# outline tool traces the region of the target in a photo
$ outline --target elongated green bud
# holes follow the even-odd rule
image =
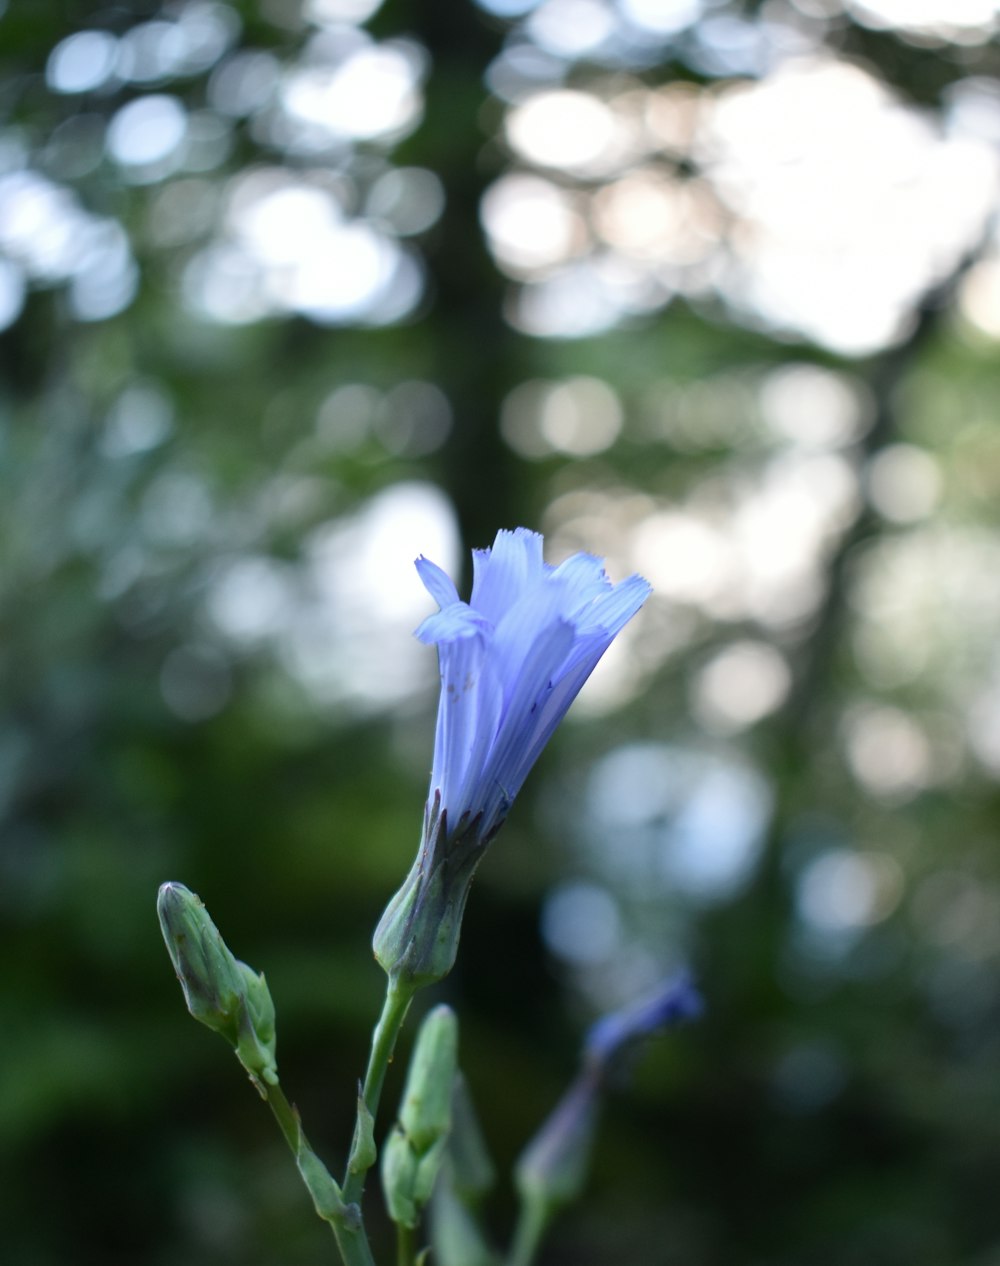
[[[431,1211],[431,1240],[433,1251],[433,1261],[439,1266],[499,1266],[500,1259],[485,1237],[473,1212],[457,1193],[454,1184],[459,1174],[449,1160],[434,1189]]]
[[[390,1216],[397,1222],[409,1227],[416,1226],[422,1209],[430,1198],[444,1154],[451,1124],[451,1099],[457,1064],[457,1019],[449,1007],[439,1006],[428,1014],[421,1027],[410,1063],[399,1117],[384,1148],[382,1162],[382,1181]]]
[[[164,883],[159,890],[157,908],[162,933],[189,1011],[193,1017],[224,1036],[235,1046],[238,1038],[241,999],[245,986],[235,958],[227,948],[199,898],[182,885],[175,883]]]
[[[492,1188],[497,1178],[464,1076],[459,1071],[455,1077],[452,1100],[452,1124],[448,1144],[448,1151],[454,1189],[458,1196],[467,1202],[474,1202]]]
[[[458,1026],[455,1014],[448,1006],[440,1005],[428,1013],[420,1028],[411,1059],[399,1117],[399,1122],[416,1150],[422,1154],[448,1133],[450,1127],[452,1094],[457,1065]]]
[[[191,1016],[226,1038],[251,1076],[272,1084],[277,1081],[275,1054],[275,1010],[263,975],[236,959],[226,945],[201,899],[180,883],[165,883],[159,890],[157,908],[161,930]]]
[[[579,1195],[586,1177],[597,1114],[599,1083],[592,1073],[584,1072],[575,1080],[516,1162],[515,1184],[524,1202],[552,1211],[570,1202]]]

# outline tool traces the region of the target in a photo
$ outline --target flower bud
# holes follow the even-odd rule
[[[434,1262],[441,1266],[499,1266],[500,1259],[486,1240],[473,1213],[460,1197],[454,1185],[459,1171],[448,1161],[435,1188],[431,1208],[431,1238]]]
[[[664,982],[657,991],[639,1003],[604,1016],[591,1027],[585,1039],[584,1059],[606,1067],[629,1047],[686,1021],[697,1019],[703,1012],[704,1002],[687,971],[681,971]]]
[[[581,1191],[586,1175],[597,1116],[599,1081],[593,1072],[583,1071],[573,1083],[518,1159],[515,1169],[515,1185],[524,1202],[546,1210],[554,1210],[572,1201]]]
[[[515,1180],[533,1236],[537,1238],[554,1212],[580,1195],[586,1176],[601,1096],[622,1062],[622,1056],[646,1039],[675,1024],[698,1017],[704,1004],[687,973],[679,973],[641,1004],[605,1016],[592,1027],[584,1043],[581,1071],[516,1163]]]
[[[452,1100],[452,1124],[448,1144],[448,1151],[454,1189],[463,1200],[474,1201],[490,1190],[495,1183],[495,1172],[472,1101],[465,1078],[459,1072],[455,1078]]]
[[[164,883],[159,890],[157,907],[161,930],[190,1014],[227,1039],[250,1074],[272,1084],[277,1080],[275,1061],[275,1010],[264,978],[233,956],[198,896],[179,883]]]
[[[382,1180],[390,1215],[397,1222],[409,1227],[416,1226],[421,1210],[430,1198],[444,1154],[451,1123],[451,1101],[457,1061],[457,1020],[449,1007],[439,1006],[430,1012],[422,1024],[411,1060],[398,1121],[391,1133],[383,1152]]]

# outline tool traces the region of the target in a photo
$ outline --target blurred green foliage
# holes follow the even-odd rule
[[[712,20],[805,31],[830,55],[853,60],[939,129],[956,84],[1000,93],[990,33],[902,30],[835,3],[693,5],[689,21],[621,56],[546,52],[539,29],[462,4],[387,3],[370,16],[371,39],[425,50],[414,84],[423,106],[398,127],[315,141],[266,96],[243,112],[226,106],[218,68],[253,50],[278,78],[323,63],[317,33],[357,42],[365,4],[104,4],[8,0],[0,25],[0,335],[0,915],[4,932],[0,987],[0,1257],[12,1266],[320,1263],[334,1252],[268,1119],[226,1049],[187,1019],[155,922],[157,884],[175,878],[202,894],[235,954],[265,971],[277,1005],[281,1076],[320,1152],[340,1164],[380,988],[369,936],[416,843],[432,745],[434,672],[426,652],[407,662],[409,608],[371,607],[381,563],[431,550],[424,531],[484,546],[500,526],[543,526],[558,546],[605,553],[616,576],[655,563],[657,590],[621,671],[546,753],[475,885],[456,974],[438,991],[462,1016],[461,1060],[498,1162],[508,1167],[573,1073],[579,1036],[593,1016],[685,958],[696,963],[708,1017],[652,1049],[606,1112],[587,1201],[555,1229],[546,1264],[676,1266],[995,1266],[1000,1260],[1000,853],[998,849],[998,356],[981,301],[994,246],[986,229],[943,253],[895,334],[857,355],[738,305],[720,281],[573,337],[548,337],[517,322],[518,288],[541,282],[490,254],[479,218],[483,193],[522,158],[503,129],[512,103],[496,90],[502,57],[539,42],[525,76],[601,94],[687,85],[709,97],[746,72],[710,64]],[[204,283],[208,245],[239,233],[239,177],[261,169],[338,196],[346,218],[382,226],[385,260],[410,259],[420,284],[409,309],[383,321],[374,306],[323,318],[288,303],[225,320],[209,303],[243,303],[241,273]],[[816,448],[835,465],[791,477],[792,517],[762,537],[749,510],[733,529],[746,566],[719,583],[703,529],[775,482],[833,396],[856,420]],[[620,408],[619,431],[594,449],[552,420],[533,454],[512,391],[583,376],[605,382]],[[130,165],[107,136],[124,106],[159,94],[188,112],[187,153]],[[410,236],[370,210],[377,181],[400,169],[436,174],[444,209]],[[835,501],[814,546],[815,567],[755,611],[732,597]],[[58,77],[96,72],[51,60],[81,30],[114,36],[118,69],[73,92]],[[789,366],[821,374],[775,431],[773,396]],[[165,27],[198,19],[185,64],[168,61]],[[555,181],[580,208],[604,177],[561,170]],[[120,51],[139,27],[166,60],[149,70]],[[675,839],[688,788],[706,779],[698,818]],[[372,506],[396,506],[393,532],[373,549]],[[434,513],[378,498],[415,487]],[[513,1211],[508,1187],[489,1213],[499,1233]],[[282,268],[252,295],[289,295]],[[267,247],[291,269],[288,237]]]

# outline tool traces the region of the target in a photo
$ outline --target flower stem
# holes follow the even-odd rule
[[[367,1239],[358,1206],[345,1203],[337,1185],[310,1146],[302,1129],[298,1113],[288,1101],[278,1082],[266,1084],[254,1078],[258,1090],[267,1102],[295,1159],[301,1175],[311,1195],[317,1214],[330,1225],[336,1240],[344,1266],[375,1266]]]
[[[507,1261],[507,1266],[531,1266],[537,1252],[550,1219],[551,1208],[547,1201],[534,1199],[522,1199],[512,1246]]]
[[[413,1266],[415,1258],[415,1249],[416,1245],[415,1230],[397,1222],[397,1266]]]
[[[258,1086],[266,1100],[279,1127],[294,1156],[298,1157],[300,1146],[305,1141],[297,1111],[290,1105],[279,1083],[274,1085]]]
[[[343,1199],[347,1205],[358,1204],[363,1194],[366,1173],[375,1162],[375,1150],[371,1136],[388,1067],[391,1061],[395,1045],[415,990],[412,985],[402,983],[390,976],[382,1012],[374,1031],[366,1074],[359,1098],[356,1126],[343,1187]]]

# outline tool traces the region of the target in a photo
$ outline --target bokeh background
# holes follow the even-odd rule
[[[551,561],[581,547],[605,556],[614,579],[640,570],[656,593],[601,666],[536,770],[475,884],[457,972],[437,993],[462,1009],[464,1063],[499,1165],[506,1169],[572,1075],[581,1032],[603,1010],[641,996],[678,963],[694,964],[710,1007],[700,1025],[656,1043],[609,1105],[585,1205],[553,1230],[547,1266],[996,1266],[1000,1261],[1000,421],[1000,54],[995,0],[172,0],[163,4],[0,0],[0,918],[0,1257],[12,1266],[310,1266],[333,1258],[275,1130],[222,1043],[187,1018],[155,925],[156,885],[177,878],[202,894],[237,954],[266,971],[278,1004],[282,1076],[319,1148],[339,1166],[381,983],[369,934],[415,849],[432,743],[437,668],[410,633],[430,607],[411,566],[421,552],[462,576],[468,548],[519,522],[546,532]],[[514,1209],[505,1183],[489,1207],[498,1234]]]

